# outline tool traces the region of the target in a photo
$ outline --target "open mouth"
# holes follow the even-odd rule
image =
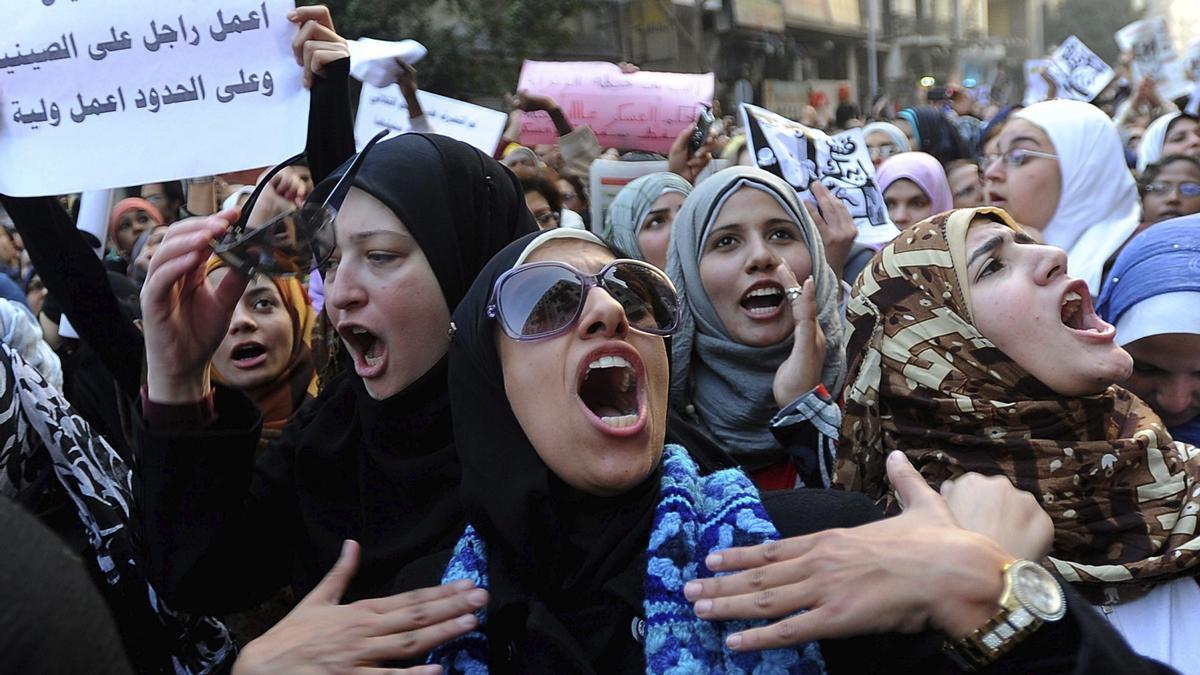
[[[777,284],[771,284],[758,286],[745,293],[740,302],[741,307],[754,317],[771,317],[778,311],[784,300],[784,292],[782,287]]]
[[[338,330],[354,359],[356,370],[361,377],[368,377],[378,373],[374,372],[382,367],[386,353],[386,346],[380,338],[364,328],[356,326],[346,327]]]
[[[577,385],[577,393],[582,403],[600,425],[604,431],[628,431],[635,432],[642,418],[639,385],[641,371],[622,355],[608,354],[594,357],[586,366]]]
[[[1072,283],[1063,297],[1060,306],[1060,318],[1063,325],[1077,333],[1081,333],[1091,336],[1104,338],[1111,337],[1115,330],[1111,325],[1105,322],[1095,313],[1090,296],[1085,283],[1080,280]]]
[[[267,350],[264,345],[254,342],[248,342],[237,346],[230,352],[230,359],[235,367],[246,369],[256,367],[266,361],[267,354]]]

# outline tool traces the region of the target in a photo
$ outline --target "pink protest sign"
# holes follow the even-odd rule
[[[518,89],[553,97],[573,126],[588,124],[602,146],[653,151],[665,154],[681,131],[695,123],[700,104],[712,104],[716,79],[712,73],[691,74],[643,71],[625,74],[614,64],[603,62],[558,62],[524,61],[518,85]],[[553,143],[558,139],[555,129],[548,115],[541,111],[522,115],[521,138],[524,144]]]

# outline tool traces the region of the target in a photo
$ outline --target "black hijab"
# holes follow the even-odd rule
[[[495,340],[495,323],[485,312],[497,277],[512,267],[524,249],[538,234],[521,238],[501,251],[482,271],[453,315],[457,330],[449,351],[450,398],[455,414],[455,440],[462,466],[461,499],[468,519],[487,544],[490,598],[487,628],[492,654],[513,641],[532,640],[552,656],[541,657],[574,672],[623,670],[629,658],[643,658],[630,639],[629,618],[641,612],[646,549],[658,495],[659,469],[629,492],[610,498],[584,494],[560,481],[542,461],[522,429],[508,401]]]
[[[298,505],[313,545],[301,550],[301,591],[315,584],[336,558],[343,538],[356,538],[363,544],[361,565],[348,594],[351,598],[383,595],[391,591],[393,578],[401,567],[431,553],[451,548],[465,525],[456,490],[460,479],[446,383],[445,358],[404,390],[384,400],[373,400],[354,371],[346,371],[332,381],[317,399],[300,412],[285,436],[292,434]],[[459,141],[438,135],[408,134],[378,143],[366,158],[352,184],[383,202],[398,216],[424,251],[451,310],[458,304],[477,273],[495,252],[520,235],[536,229],[516,177],[492,158]],[[349,160],[318,185],[309,200],[321,200],[350,166]]]

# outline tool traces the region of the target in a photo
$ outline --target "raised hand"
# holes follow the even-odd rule
[[[857,235],[857,228],[846,205],[819,181],[814,181],[810,189],[817,202],[816,207],[808,201],[803,202],[805,208],[817,227],[825,248],[827,262],[835,273],[838,279],[842,279],[846,260]]]
[[[736,650],[756,650],[800,644],[816,640],[890,631],[913,633],[934,627],[953,637],[963,637],[982,625],[996,610],[1002,589],[1001,568],[1015,558],[990,539],[959,527],[942,498],[934,492],[900,452],[892,452],[887,461],[888,476],[907,508],[902,515],[853,528],[831,530],[750,547],[729,549],[710,555],[706,563],[713,572],[736,572],[731,575],[687,582],[685,593],[702,619],[787,619],[729,636],[726,643]]]
[[[150,399],[159,403],[190,403],[202,399],[209,390],[208,364],[225,334],[237,303],[250,279],[232,270],[215,284],[205,275],[206,263],[212,252],[210,242],[219,239],[238,216],[238,210],[226,210],[208,217],[188,219],[172,225],[151,260],[141,296],[147,367],[147,385]]]
[[[322,76],[324,65],[350,56],[346,40],[336,33],[329,10],[326,6],[320,5],[298,7],[287,14],[288,20],[297,25],[299,30],[292,44],[296,62],[304,68],[304,87],[311,88],[314,75]]]
[[[802,285],[786,262],[781,260],[777,268],[777,277],[785,290],[786,300],[790,305],[793,319],[795,323],[793,345],[790,355],[778,368],[773,383],[773,392],[777,405],[782,408],[820,384],[826,352],[826,339],[817,319],[815,281],[809,276]],[[789,292],[790,289],[800,289],[800,293]]]
[[[234,675],[251,675],[274,673],[308,674],[349,673],[364,675],[375,673],[409,673],[413,675],[435,675],[443,670],[439,665],[428,665],[400,670],[379,667],[386,662],[420,657],[432,649],[475,628],[478,620],[473,612],[487,604],[488,593],[466,581],[381,598],[364,600],[342,605],[340,600],[357,569],[360,548],[356,542],[347,540],[337,561],[320,583],[282,620],[265,634],[248,644],[239,656],[233,668]]]

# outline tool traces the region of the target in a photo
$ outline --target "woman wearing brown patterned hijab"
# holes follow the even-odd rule
[[[901,449],[931,484],[946,491],[963,472],[1006,475],[1017,487],[1033,494],[1054,521],[1055,537],[1048,565],[1100,605],[1136,650],[1191,672],[1200,666],[1200,648],[1184,636],[1200,634],[1200,590],[1194,580],[1200,568],[1200,534],[1196,531],[1200,504],[1200,450],[1174,441],[1148,405],[1113,383],[1127,377],[1133,361],[1114,341],[1115,330],[1094,313],[1085,283],[1069,276],[1063,250],[1033,243],[1002,209],[982,208],[945,213],[912,226],[878,254],[856,284],[848,307],[850,368],[839,452],[838,483],[876,499],[891,512],[899,510],[883,469],[887,451]]]

